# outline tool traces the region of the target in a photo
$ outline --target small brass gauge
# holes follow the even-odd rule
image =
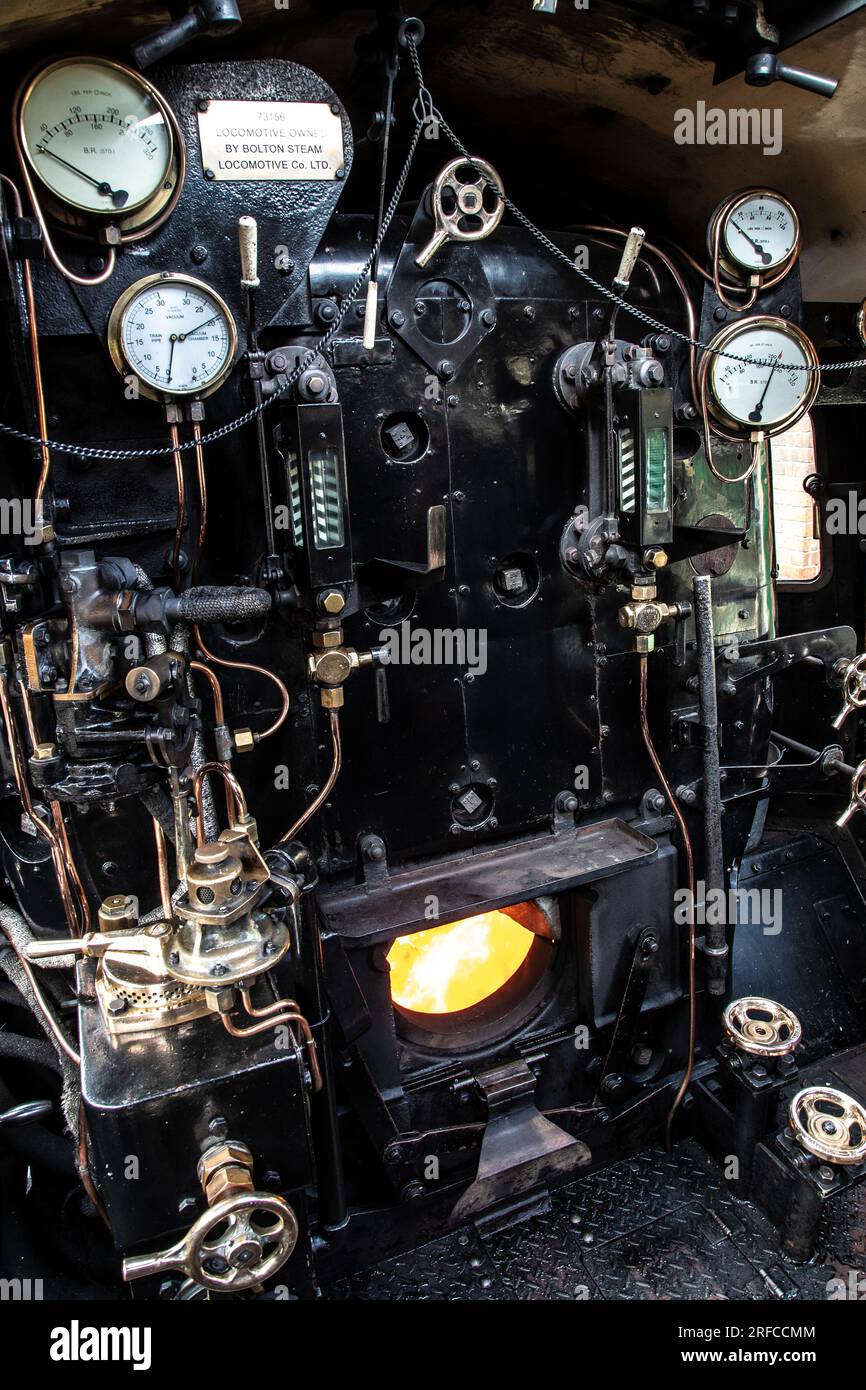
[[[184,172],[183,143],[175,116],[165,99],[145,77],[120,63],[97,57],[76,57],[56,60],[27,79],[18,95],[16,129],[25,171],[53,219],[79,231],[97,225],[116,227],[115,239],[128,239],[149,229],[172,209],[180,190]]]
[[[799,327],[781,318],[770,316],[753,316],[728,325],[711,340],[702,367],[709,413],[723,428],[745,436],[757,434],[768,437],[788,429],[807,413],[814,401],[820,385],[817,354],[812,343]]]
[[[728,276],[749,284],[755,283],[755,276],[761,284],[769,278],[780,279],[788,271],[798,255],[801,243],[800,221],[793,205],[779,193],[766,189],[755,188],[743,191],[723,201],[715,211],[709,225],[708,244],[711,257],[718,260],[720,267]]]
[[[208,284],[185,274],[163,272],[139,279],[122,293],[111,311],[107,332],[108,349],[119,372],[136,376],[142,395],[164,402],[175,398],[202,398],[215,392],[229,376],[237,350],[237,329],[228,305]]]

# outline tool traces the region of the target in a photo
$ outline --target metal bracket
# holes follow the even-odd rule
[[[517,1059],[478,1074],[477,1080],[487,1103],[488,1113],[476,1178],[456,1204],[452,1216],[454,1222],[462,1222],[506,1197],[511,1199],[534,1188],[549,1178],[563,1175],[591,1163],[590,1149],[542,1115],[535,1103],[536,1077],[524,1060]]]

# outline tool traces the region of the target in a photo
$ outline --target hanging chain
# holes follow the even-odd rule
[[[419,89],[412,108],[415,124],[408,153],[373,247],[348,294],[341,299],[336,319],[267,399],[229,422],[201,436],[198,444],[208,444],[226,437],[254,420],[293,387],[320,353],[329,346],[340,329],[353,302],[362,289],[396,213],[414,158],[422,131],[429,122],[435,121],[470,167],[495,191],[514,218],[554,257],[605,298],[652,329],[670,336],[695,349],[748,365],[811,373],[866,368],[866,358],[827,365],[779,364],[771,359],[759,360],[713,347],[654,318],[628,301],[579,267],[498,188],[476,164],[438,109],[425,83],[414,37],[409,33],[405,41]],[[136,450],[106,449],[47,439],[0,422],[0,434],[42,448],[93,460],[120,460],[164,457],[176,453],[172,445]],[[180,452],[196,448],[196,440],[179,443]]]
[[[749,365],[810,373],[817,373],[866,367],[866,358],[843,363],[822,365],[785,363],[780,364],[773,359],[761,360],[715,348],[655,319],[598,281],[586,271],[579,267],[505,195],[504,191],[494,184],[475,162],[434,104],[424,81],[415,41],[410,35],[407,40],[412,66],[419,85],[419,101],[429,120],[435,121],[467,163],[502,200],[505,207],[520,224],[533,235],[549,253],[603,296],[653,329],[676,338],[687,345],[711,354]]]

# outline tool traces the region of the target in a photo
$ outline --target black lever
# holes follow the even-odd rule
[[[133,44],[131,50],[133,60],[140,70],[151,66],[194,38],[201,35],[220,37],[232,32],[240,26],[242,21],[237,0],[199,0],[187,14],[150,37]]]

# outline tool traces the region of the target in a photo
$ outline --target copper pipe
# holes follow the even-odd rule
[[[162,827],[157,819],[153,817],[153,829],[157,858],[158,876],[161,907],[164,919],[170,923],[173,919],[173,912],[165,835]]]
[[[644,241],[643,249],[657,256],[668,271],[674,281],[682,299],[686,315],[688,336],[692,339],[696,338],[697,323],[694,308],[686,284],[675,265],[664,251],[652,242]],[[612,234],[626,238],[629,233],[619,228],[589,224],[580,224],[574,229],[594,233]],[[689,367],[690,383],[694,402],[697,406],[696,355],[694,345],[689,343]]]
[[[245,987],[240,987],[240,993],[246,1012],[253,1018],[267,1017],[284,1009],[299,1013],[300,1009],[296,1001],[286,998],[277,999],[270,1004],[260,1007],[252,1005],[250,989]]]
[[[79,1176],[86,1193],[107,1229],[111,1231],[111,1225],[106,1210],[96,1189],[89,1170],[88,1155],[88,1132],[84,1103],[80,1100],[78,1115],[79,1140],[78,1144],[77,1167]]]
[[[741,313],[753,306],[757,297],[757,287],[752,286],[747,299],[740,304],[734,304],[726,298],[723,292],[720,279],[720,240],[722,219],[717,217],[713,237],[712,274],[712,284],[717,297],[725,308],[736,313]]]
[[[204,462],[204,453],[201,441],[202,434],[200,422],[194,421],[193,426],[194,450],[200,502],[199,521],[199,529],[192,569],[192,580],[195,581],[205,542],[207,530],[207,486]]]
[[[35,720],[29,688],[23,681],[19,681],[22,706],[32,751],[35,751],[36,747],[40,740]]]
[[[91,925],[90,904],[77,869],[69,840],[67,828],[59,803],[52,800],[50,807],[52,819],[62,853],[65,880],[72,879],[78,900],[82,932],[87,932]],[[34,752],[39,739],[29,688],[24,682],[20,682],[20,696],[32,749]]]
[[[177,518],[172,560],[172,565],[175,587],[180,587],[180,556],[184,531],[186,526],[186,493],[183,461],[178,430],[176,424],[170,424],[170,436],[175,464],[177,497]]]
[[[218,761],[209,761],[201,765],[196,772],[193,781],[193,791],[196,809],[196,833],[197,843],[200,847],[204,842],[203,778],[212,772],[220,775],[231,789],[238,807],[239,814],[245,817],[249,814],[244,792],[234,774]]]
[[[108,248],[105,267],[98,275],[88,278],[73,273],[60,259],[54,247],[24,158],[21,128],[21,99],[25,86],[23,82],[16,95],[13,116],[13,141],[23,180],[40,229],[45,253],[55,267],[66,280],[83,287],[98,286],[109,279],[115,267],[116,254],[114,246]]]
[[[342,754],[341,739],[338,710],[331,709],[330,714],[330,728],[333,752],[331,769],[327,781],[304,812],[279,840],[279,845],[292,840],[316,813],[328,798],[338,778],[342,764]]]
[[[25,770],[22,751],[9,695],[7,676],[0,672],[0,708],[5,726],[16,787],[27,815],[49,843],[60,893],[70,933],[78,936],[82,931],[74,907],[67,877],[62,845],[55,831],[35,813]]]
[[[213,700],[215,725],[225,726],[225,712],[221,686],[218,678],[215,673],[204,663],[193,660],[189,663],[190,670],[204,676],[210,685]],[[235,799],[230,785],[226,782],[225,787],[226,809],[230,821],[235,820],[237,813]],[[230,771],[230,762],[227,758],[223,763]]]
[[[90,905],[76,866],[72,852],[67,829],[61,808],[57,801],[51,801],[50,808],[53,822],[62,846],[66,869],[74,884],[81,912],[81,928],[82,934],[88,932],[91,926],[91,916]]]
[[[275,1028],[284,1024],[296,1023],[303,1036],[309,1064],[313,1091],[318,1092],[322,1087],[322,1077],[318,1059],[316,1045],[308,1021],[299,1013],[280,1014],[245,1028],[239,1027],[233,1023],[227,1014],[220,1014],[225,1029],[232,1036],[238,1038],[247,1038]]]
[[[759,455],[757,445],[753,443],[751,449],[751,461],[747,468],[738,474],[731,476],[725,474],[716,465],[713,454],[712,431],[728,442],[742,444],[747,442],[739,437],[723,430],[719,425],[710,425],[708,405],[708,376],[711,354],[704,353],[698,371],[698,394],[697,399],[704,438],[704,451],[707,464],[714,477],[720,482],[732,485],[742,483],[750,478],[756,467]]]
[[[202,662],[190,660],[190,669],[197,672],[205,677],[210,685],[213,699],[215,724],[225,725],[224,705],[221,686],[218,678],[214,672]]]
[[[690,897],[688,912],[689,990],[689,1021],[687,1065],[666,1120],[666,1143],[670,1149],[673,1120],[691,1081],[694,1065],[696,1038],[696,946],[694,917],[696,892],[693,851],[687,826],[652,741],[647,716],[647,696],[648,664],[647,655],[643,652],[640,656],[640,723],[644,744],[679,827],[686,863],[686,874]]]
[[[290,698],[288,690],[284,683],[275,673],[264,667],[250,663],[231,660],[216,656],[206,645],[201,635],[199,627],[195,626],[193,630],[197,645],[206,659],[223,668],[246,671],[266,677],[276,685],[280,694],[282,705],[280,712],[275,720],[266,730],[255,734],[255,742],[260,742],[277,732],[288,716],[290,705]]]

